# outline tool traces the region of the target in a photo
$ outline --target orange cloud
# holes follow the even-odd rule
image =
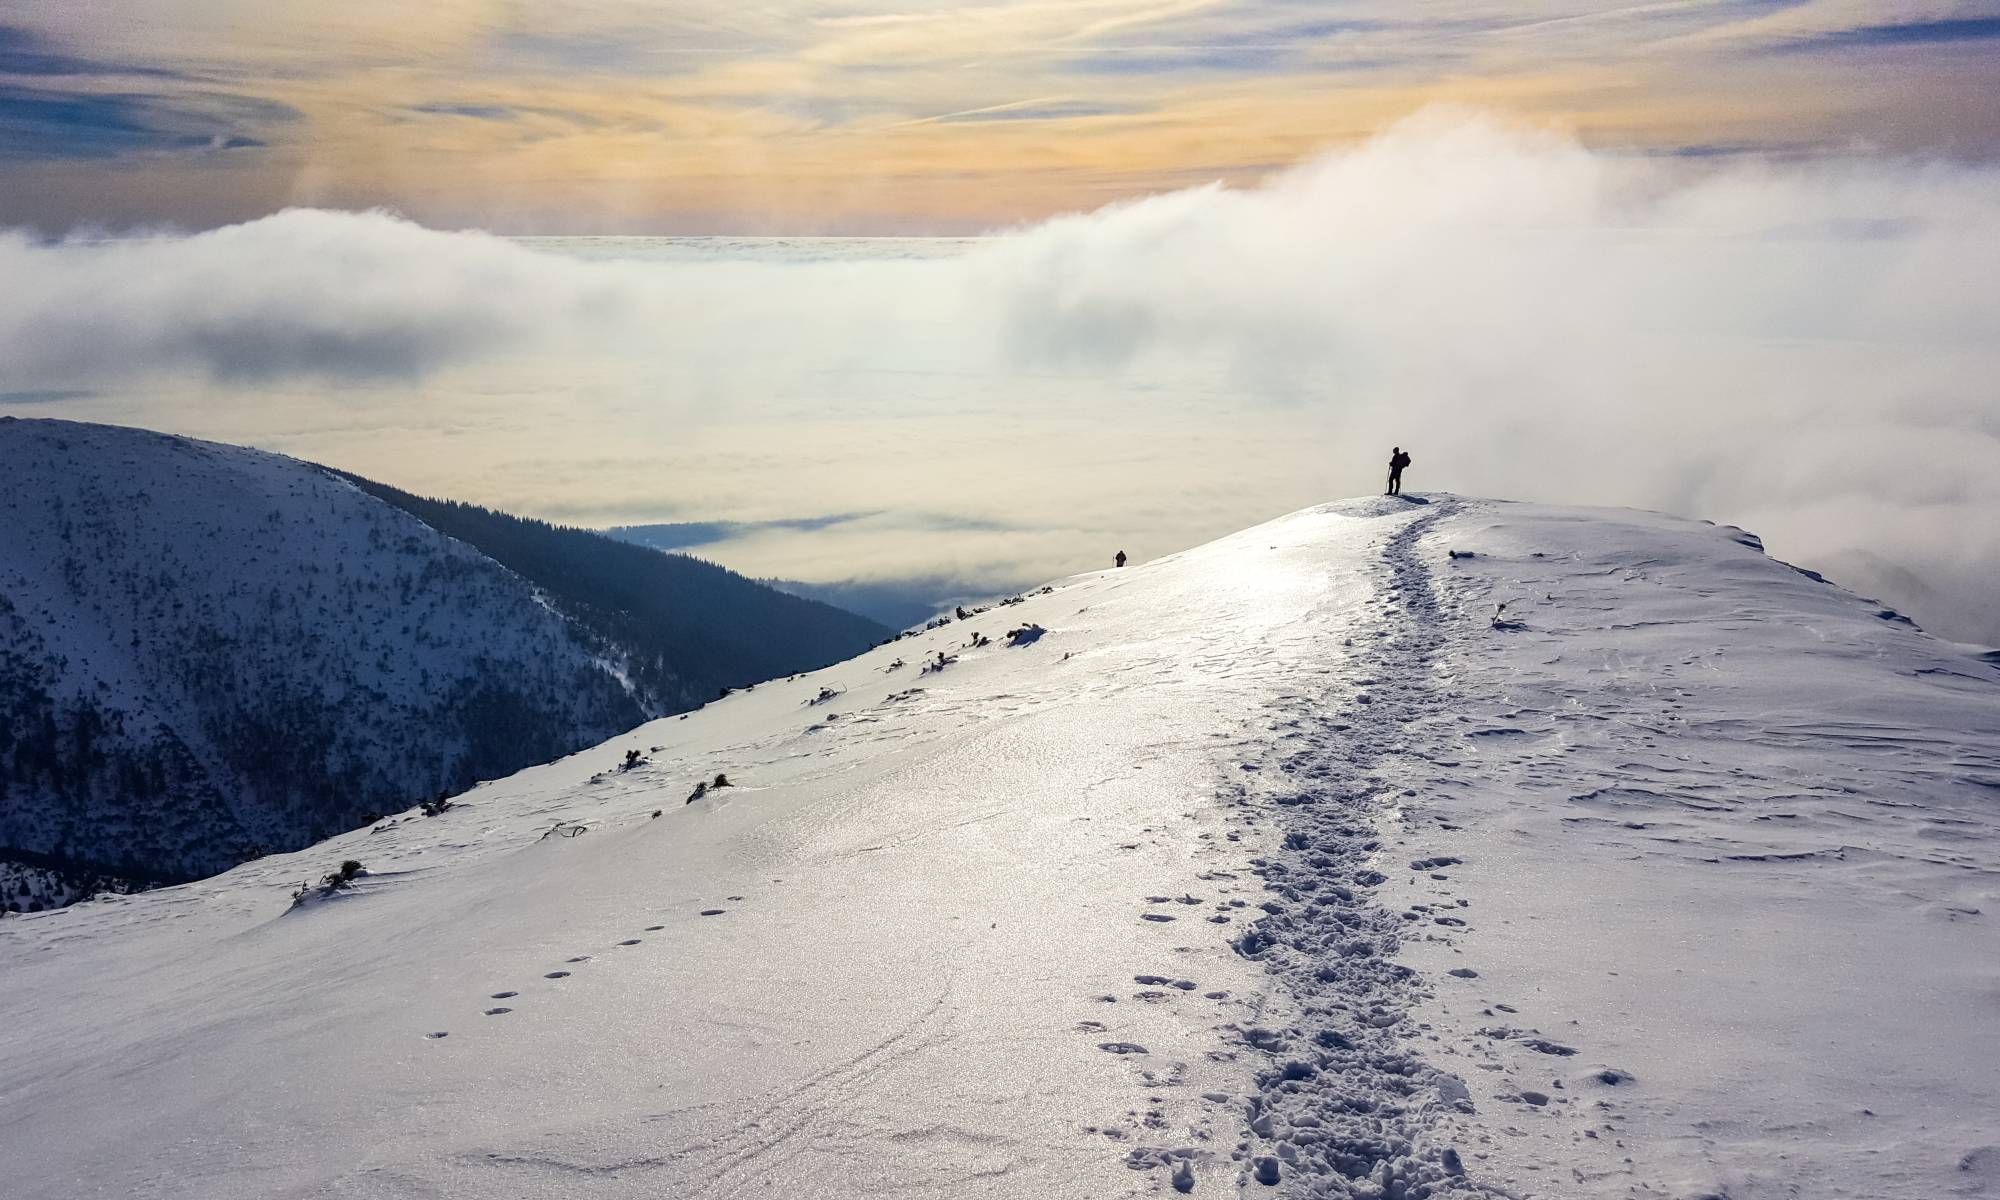
[[[1893,148],[1990,153],[2000,142],[1984,61],[1953,42],[1982,35],[1981,23],[1859,0],[1814,3],[1748,21],[1677,0],[1536,21],[1498,4],[1416,12],[1385,4],[1332,19],[1295,5],[1183,0],[1015,0],[909,8],[875,0],[799,6],[629,0],[447,0],[414,8],[384,0],[258,5],[246,0],[190,0],[151,25],[97,4],[49,5],[25,29],[79,68],[62,79],[11,77],[0,55],[0,117],[28,130],[0,143],[11,184],[0,222],[156,219],[212,224],[278,202],[395,206],[425,219],[489,221],[508,228],[675,230],[755,229],[935,231],[1000,225],[1213,175],[1239,179],[1372,131],[1437,101],[1499,108],[1579,130],[1594,141],[1650,150],[1788,147],[1864,140]],[[196,131],[76,150],[74,130],[35,114],[135,92],[112,68],[148,70],[144,99]],[[153,120],[129,100],[104,120]]]

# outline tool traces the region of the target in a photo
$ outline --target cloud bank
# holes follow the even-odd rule
[[[1202,188],[1047,224],[994,247],[977,262],[1004,301],[1003,336],[1017,357],[1119,370],[1170,360],[1213,360],[1247,393],[1273,401],[1338,407],[1344,432],[1373,444],[1414,446],[1426,482],[1476,493],[1652,507],[1740,523],[1763,532],[1775,548],[1905,601],[1948,634],[2000,643],[2000,368],[2000,169],[1859,158],[1693,164],[1597,155],[1570,140],[1460,114],[1429,113],[1357,149],[1306,165],[1255,191]],[[1924,581],[1932,593],[1916,596],[1898,568]]]
[[[299,374],[353,378],[413,375],[525,342],[546,342],[634,311],[642,297],[616,274],[551,260],[485,234],[434,232],[385,214],[290,210],[262,220],[188,236],[44,242],[18,230],[0,236],[0,276],[15,282],[0,294],[0,351],[16,380],[89,381],[192,367],[224,379],[270,379]]]
[[[0,349],[18,391],[100,388],[191,370],[231,384],[441,378],[512,362],[634,376],[673,434],[714,423],[761,424],[772,474],[788,471],[782,430],[803,420],[856,431],[842,469],[874,476],[818,509],[945,510],[936,490],[991,476],[1047,502],[1007,512],[1009,527],[1122,504],[1132,519],[1181,506],[1180,529],[1217,532],[1194,508],[1223,511],[1231,493],[1298,504],[1326,497],[1271,489],[1269,477],[1304,478],[1313,460],[1371,464],[1394,442],[1414,449],[1413,486],[1584,503],[1632,504],[1739,523],[1764,535],[1774,551],[1903,604],[1940,633],[2000,643],[2000,377],[2000,172],[1991,167],[1870,157],[1663,159],[1595,153],[1569,138],[1472,114],[1433,112],[1248,189],[1198,187],[1010,232],[959,255],[899,258],[829,249],[810,262],[753,244],[736,256],[677,255],[614,241],[560,254],[481,234],[433,232],[386,215],[296,211],[210,233],[115,242],[0,240]],[[1097,430],[1106,444],[1152,432],[1144,460],[1103,463],[1093,479],[1010,454],[876,471],[869,453],[912,461],[897,432],[956,414]],[[1272,433],[1261,442],[1210,435],[1244,427]],[[696,517],[769,518],[780,513],[706,512]]]

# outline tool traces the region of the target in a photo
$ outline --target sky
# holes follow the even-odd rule
[[[15,2],[0,24],[0,416],[114,421],[291,453],[407,488],[586,526],[678,522],[727,530],[699,552],[752,575],[980,593],[1171,552],[1301,507],[1377,489],[1391,444],[1412,450],[1411,489],[1650,508],[1749,527],[1782,556],[1892,603],[1948,637],[2000,644],[2000,254],[2000,8],[1959,5],[1656,3],[1625,8],[1076,2],[929,6],[576,3]],[[685,242],[615,235],[729,234]]]
[[[971,233],[1215,179],[1249,182],[1441,103],[1499,111],[1572,131],[1589,146],[1694,156],[1866,149],[1972,159],[2000,150],[2000,107],[1993,84],[2000,47],[2000,4],[1826,0],[1610,4],[1409,0],[926,0],[674,0],[287,0],[14,0],[0,11],[0,223],[58,233],[81,226],[209,228],[296,206],[393,209],[425,224],[525,233]]]

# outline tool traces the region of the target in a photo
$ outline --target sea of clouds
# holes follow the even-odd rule
[[[868,448],[896,441],[881,431],[970,411],[989,429],[1016,405],[1023,420],[1085,430],[1095,418],[1146,447],[1090,479],[1089,504],[1156,513],[1182,503],[1225,509],[1230,479],[1300,478],[1310,457],[1383,460],[1392,441],[1415,451],[1412,486],[1513,497],[1649,507],[1745,525],[1785,556],[1900,604],[1949,637],[2000,640],[2000,169],[1866,154],[1685,160],[1591,151],[1572,138],[1474,113],[1433,112],[1245,189],[1198,187],[1009,231],[945,257],[749,255],[697,261],[564,254],[483,233],[428,230],[386,214],[296,210],[206,233],[119,238],[0,236],[0,354],[13,396],[146,395],[147,380],[196,377],[214,388],[337,410],[345,396],[398,396],[397,423],[421,423],[441,380],[564,364],[659,382],[621,393],[621,412],[652,403],[663,442],[711,424],[762,425],[770,472],[787,470],[782,427],[804,415],[858,429],[826,511],[904,510],[996,516],[999,491],[966,484],[983,473],[1043,499],[1007,508],[1010,523],[1054,528],[1088,461],[1039,470],[1017,441],[986,454],[968,437],[959,462],[871,472]],[[828,554],[850,553],[846,575],[890,574],[907,529],[886,541],[815,541],[815,577],[835,578]],[[453,421],[510,404],[503,388],[454,398]],[[1244,485],[1238,504],[1332,498]],[[188,424],[134,402],[133,423]],[[1041,551],[1008,560],[1014,574],[1056,559]],[[1205,437],[1234,427],[1268,437]],[[1189,516],[1189,535],[1221,530]]]

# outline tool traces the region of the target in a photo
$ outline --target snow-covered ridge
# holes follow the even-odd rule
[[[225,868],[262,847],[292,847],[610,734],[647,714],[571,625],[544,605],[525,582],[463,545],[309,464],[260,452],[102,425],[0,420],[0,706],[8,731],[0,752],[0,857],[62,869],[51,890],[101,871],[143,880],[176,879]],[[26,894],[8,896],[13,908],[37,902]]]
[[[2000,1185],[1996,908],[2000,908],[2000,674],[1974,650],[1936,642],[1870,604],[1764,556],[1741,532],[1637,512],[1555,509],[1435,496],[1328,504],[1144,566],[1083,576],[794,681],[777,681],[473,791],[442,816],[383,822],[198,883],[0,922],[0,1154],[20,1196],[1104,1197],[1121,1195],[1862,1197],[1979,1194]],[[317,903],[293,907],[292,892],[351,858],[364,872]]]

